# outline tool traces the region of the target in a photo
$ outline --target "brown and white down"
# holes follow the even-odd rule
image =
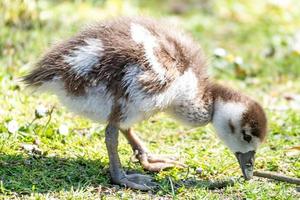
[[[257,102],[246,96],[225,86],[212,82],[206,74],[206,60],[197,43],[184,33],[168,23],[146,18],[128,18],[124,17],[98,23],[86,28],[75,36],[55,46],[43,56],[36,66],[24,79],[25,83],[42,91],[49,91],[57,95],[61,102],[72,111],[100,123],[107,123],[105,138],[110,164],[109,168],[112,182],[132,188],[143,190],[147,190],[156,186],[149,176],[138,174],[127,174],[123,171],[118,154],[118,136],[119,130],[124,134],[144,169],[151,171],[157,171],[174,166],[185,166],[171,158],[155,156],[150,153],[130,127],[135,124],[150,117],[157,112],[164,111],[179,120],[191,126],[202,126],[211,122],[220,138],[236,156],[245,178],[248,179],[252,178],[255,151],[266,135],[266,117],[262,108]]]

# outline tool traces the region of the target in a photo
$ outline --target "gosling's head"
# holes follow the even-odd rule
[[[265,114],[261,106],[256,102],[250,98],[239,93],[221,86],[216,86],[215,91],[219,94],[214,94],[215,98],[214,103],[214,109],[212,121],[218,135],[236,156],[242,171],[244,178],[248,180],[252,178],[255,154],[258,147],[264,140],[266,135],[267,121]]]

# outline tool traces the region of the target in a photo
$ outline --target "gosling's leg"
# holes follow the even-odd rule
[[[125,130],[122,130],[123,135],[124,134],[132,148],[135,155],[145,170],[156,172],[167,168],[176,167],[185,167],[187,166],[175,160],[175,159],[168,156],[165,156],[150,154],[146,147],[136,134],[131,130],[133,129],[129,129]]]
[[[141,190],[148,190],[153,188],[157,186],[157,184],[153,183],[151,177],[146,175],[138,174],[131,174],[127,175],[123,170],[121,164],[118,153],[118,137],[119,131],[118,127],[112,124],[108,124],[106,128],[105,135],[105,140],[109,158],[109,168],[112,181],[117,184],[123,185],[130,188]]]

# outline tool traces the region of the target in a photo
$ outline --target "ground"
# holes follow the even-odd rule
[[[36,61],[52,43],[67,38],[84,26],[94,21],[118,15],[146,15],[173,21],[190,33],[203,48],[209,61],[209,74],[219,82],[240,90],[261,102],[268,115],[268,137],[257,153],[255,168],[259,170],[276,172],[300,179],[300,114],[300,28],[300,5],[297,1],[255,0],[240,3],[228,0],[212,1],[204,0],[166,1],[162,4],[159,0],[149,1],[123,1],[119,0],[95,1],[61,1],[5,0],[0,2],[0,155],[0,199],[153,199],[300,199],[300,194],[295,185],[258,178],[245,182],[241,177],[241,173],[235,157],[216,136],[212,127],[193,128],[185,127],[162,113],[134,127],[153,152],[175,155],[190,167],[185,169],[172,169],[158,173],[145,172],[132,158],[132,151],[122,136],[119,150],[124,167],[128,170],[151,174],[159,184],[159,189],[145,193],[110,184],[108,169],[108,159],[104,142],[104,131],[105,125],[92,122],[74,115],[61,106],[56,98],[48,94],[31,93],[18,79],[26,74]],[[211,181],[234,181],[233,185],[217,189],[211,189]]]

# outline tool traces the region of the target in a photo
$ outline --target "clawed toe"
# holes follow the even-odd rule
[[[138,155],[138,158],[140,162],[144,168],[145,169],[149,171],[157,172],[167,168],[178,167],[180,168],[187,167],[186,165],[174,160],[163,156],[155,155],[150,155],[145,153],[143,154]]]
[[[166,156],[154,155],[149,155],[147,156],[148,162],[153,163],[158,163],[156,162],[164,163],[168,163],[173,165],[177,167],[187,167],[186,165],[179,162],[178,162],[176,158],[167,156],[165,157]]]
[[[161,161],[167,161],[165,160],[172,161],[177,161],[178,159],[178,157],[171,155],[166,155],[162,154],[164,155],[156,154],[147,154],[148,158],[148,160],[150,160],[154,162]]]
[[[154,179],[151,176],[139,174],[128,174],[130,175],[126,175],[126,178],[131,181],[141,184],[143,184],[145,181],[150,182]]]
[[[157,183],[153,182],[153,178],[151,176],[139,174],[129,174],[131,175],[127,175],[119,181],[121,185],[122,185],[129,188],[136,189],[140,190],[145,191],[151,190],[156,188],[158,185]]]

